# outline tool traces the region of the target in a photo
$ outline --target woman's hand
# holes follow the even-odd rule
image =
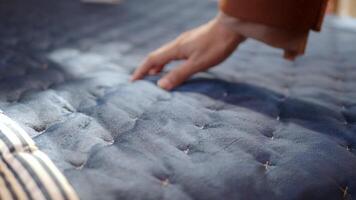
[[[191,76],[198,72],[204,71],[222,62],[232,54],[232,53],[245,38],[237,32],[234,28],[223,22],[224,20],[222,15],[219,15],[209,22],[197,28],[182,34],[173,41],[150,53],[141,66],[136,70],[132,76],[132,81],[141,79],[148,74],[150,75],[154,75],[158,73],[163,69],[165,65],[174,60],[185,60],[184,63],[172,70],[158,81],[158,86],[169,91],[181,84]]]

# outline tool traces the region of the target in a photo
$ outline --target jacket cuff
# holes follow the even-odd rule
[[[291,60],[300,55],[304,54],[308,37],[309,31],[297,32],[269,26],[257,23],[240,20],[239,18],[229,16],[222,12],[218,15],[217,19],[220,23],[228,27],[235,32],[240,35],[246,38],[251,38],[262,42],[274,47],[283,49],[285,52],[284,57]]]
[[[220,9],[226,14],[233,17],[239,18],[240,20],[257,23],[291,31],[303,32],[311,30],[319,31],[323,20],[328,0],[220,0]]]

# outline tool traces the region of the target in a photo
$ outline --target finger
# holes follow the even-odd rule
[[[153,68],[149,70],[148,74],[151,75],[156,75],[162,70],[158,68]]]
[[[133,74],[131,79],[132,81],[136,80],[141,79],[148,73],[157,73],[162,70],[163,67],[171,61],[174,60],[178,59],[179,57],[176,44],[174,42],[170,42],[172,43],[167,44],[150,54],[145,60],[142,65],[137,68]]]
[[[197,66],[191,60],[188,60],[178,67],[169,72],[168,74],[161,78],[158,82],[158,86],[166,90],[171,90],[179,85],[185,81],[191,76],[195,73],[197,72]]]
[[[152,56],[147,57],[143,63],[135,70],[131,78],[131,81],[133,81],[141,79],[146,75],[148,71],[154,68],[154,67],[158,65],[154,63],[157,62],[158,59],[155,57],[151,55]]]

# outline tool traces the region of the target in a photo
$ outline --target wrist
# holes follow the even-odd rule
[[[215,18],[216,23],[217,23],[222,26],[226,29],[227,29],[235,35],[241,42],[247,39],[246,38],[246,37],[242,35],[238,28],[241,21],[237,18],[229,16],[224,13],[220,11],[216,17]]]

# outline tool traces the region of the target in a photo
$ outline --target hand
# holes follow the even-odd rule
[[[185,60],[184,63],[172,70],[158,81],[158,86],[169,91],[181,84],[191,76],[198,72],[204,71],[222,62],[232,54],[232,53],[245,38],[225,23],[223,23],[223,15],[219,15],[209,22],[197,28],[182,34],[173,41],[150,53],[143,63],[133,74],[131,80],[133,81],[141,79],[148,74],[153,75],[158,74],[163,69],[165,65],[174,60]]]

